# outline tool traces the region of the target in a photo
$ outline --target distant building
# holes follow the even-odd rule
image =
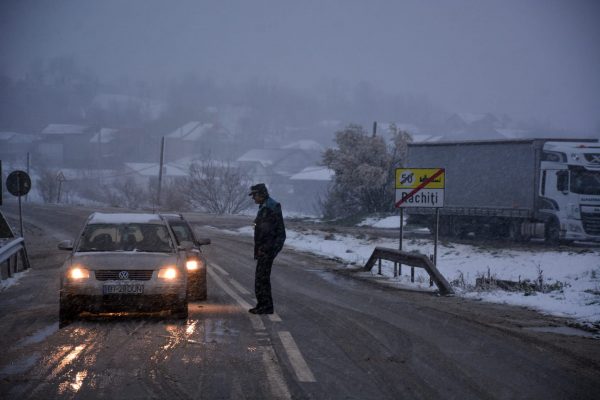
[[[24,134],[15,132],[0,132],[0,160],[7,162],[12,162],[17,161],[22,163],[26,162],[27,153],[34,153],[36,143],[41,139],[39,135]]]
[[[334,171],[324,166],[310,166],[291,176],[290,179],[294,191],[287,198],[288,202],[287,206],[291,209],[296,211],[308,213],[314,213],[318,211],[319,201],[324,200],[330,185],[335,175]]]
[[[247,174],[253,182],[264,182],[274,192],[277,199],[286,203],[288,209],[307,212],[315,211],[306,205],[312,206],[316,202],[315,194],[320,191],[321,183],[314,179],[308,179],[303,183],[301,179],[294,181],[290,178],[308,167],[314,166],[321,160],[323,147],[315,141],[309,140],[300,140],[276,149],[253,149],[246,152],[236,160],[238,164]]]
[[[160,167],[160,163],[125,163],[122,176],[130,177],[134,179],[135,182],[141,185],[149,185],[158,181]],[[163,172],[162,176],[163,182],[168,183],[187,177],[188,173],[185,169],[177,165],[174,165],[170,163],[163,164]]]
[[[243,169],[253,178],[258,180],[262,179],[266,182],[282,181],[282,178],[288,178],[292,175],[298,172],[307,166],[312,165],[320,159],[320,152],[291,148],[285,149],[253,149],[246,152],[236,160]]]
[[[68,124],[51,124],[42,130],[41,135],[41,139],[37,147],[39,156],[51,165],[65,166],[70,167],[90,167],[90,157],[93,153],[93,148],[90,141],[97,132],[94,128],[87,126]]]
[[[167,159],[172,160],[183,157],[191,157],[203,154],[207,155],[210,154],[222,154],[226,143],[230,141],[230,134],[226,129],[217,123],[210,122],[206,123],[195,121],[191,121],[169,133],[165,137]]]
[[[90,140],[90,142],[94,156],[100,160],[100,164],[104,165],[109,162],[115,163],[118,158],[119,150],[122,145],[119,141],[117,134],[119,131],[115,129],[105,128],[101,128],[98,132],[94,134]]]

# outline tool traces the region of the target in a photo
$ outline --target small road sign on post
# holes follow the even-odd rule
[[[7,178],[6,183],[7,188],[10,193],[18,198],[19,209],[20,229],[21,237],[24,237],[23,221],[22,214],[22,206],[21,197],[28,194],[31,188],[31,180],[29,176],[26,172],[19,170],[11,172]]]
[[[401,220],[403,217],[403,209],[409,207],[414,207],[435,208],[435,222],[433,263],[437,266],[437,247],[439,231],[439,208],[443,207],[444,203],[445,177],[445,168],[405,168],[403,169],[396,169],[395,184],[395,207],[401,209]],[[400,249],[402,249],[402,230],[401,228],[400,241]],[[411,268],[411,277],[414,272]]]
[[[12,172],[11,172],[7,178],[6,183],[7,189],[12,195],[17,196],[24,196],[30,191],[31,187],[31,180],[28,174],[23,171],[17,170]]]
[[[406,168],[402,169],[396,169],[395,189],[396,189],[395,208],[409,207],[421,207],[436,208],[443,207],[444,201],[445,177],[445,170],[442,168]]]

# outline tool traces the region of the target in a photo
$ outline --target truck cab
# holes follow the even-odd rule
[[[544,144],[541,159],[539,197],[540,201],[539,212],[546,216],[546,237],[552,240],[588,240],[600,241],[600,143],[555,142],[549,141]]]

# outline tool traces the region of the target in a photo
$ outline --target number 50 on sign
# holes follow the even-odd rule
[[[396,207],[443,207],[444,199],[445,177],[445,170],[442,168],[405,168],[403,169],[396,169],[395,182],[396,195],[395,204]]]

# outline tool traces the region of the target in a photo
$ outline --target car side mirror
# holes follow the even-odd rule
[[[190,241],[182,241],[178,247],[180,250],[184,250],[188,251],[194,248],[194,243]]]
[[[201,246],[204,245],[210,245],[211,243],[211,239],[207,238],[201,238],[196,240],[197,245]]]
[[[74,246],[72,240],[65,240],[60,242],[59,242],[57,247],[58,247],[59,250],[65,250],[72,251]]]

